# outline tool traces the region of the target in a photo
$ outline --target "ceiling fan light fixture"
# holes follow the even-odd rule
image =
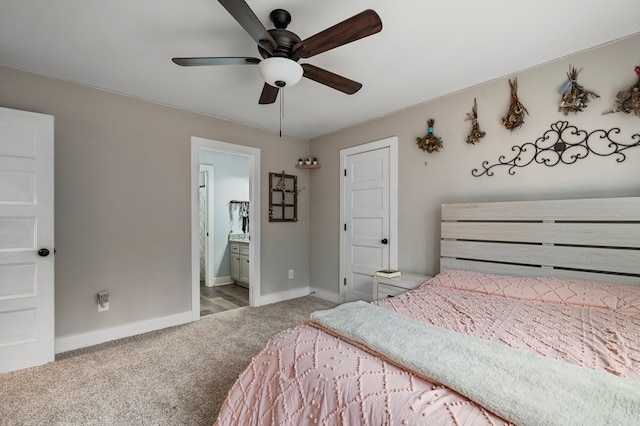
[[[282,57],[271,57],[263,60],[259,63],[259,71],[264,81],[271,86],[280,88],[293,86],[301,80],[303,74],[303,70],[300,64],[290,59]]]

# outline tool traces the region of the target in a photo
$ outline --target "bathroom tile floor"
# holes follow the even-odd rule
[[[245,306],[249,306],[249,289],[235,284],[229,284],[227,285],[208,287],[200,285],[200,315],[203,316]]]

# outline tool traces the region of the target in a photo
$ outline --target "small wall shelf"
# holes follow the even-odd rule
[[[296,168],[301,169],[317,169],[321,167],[321,165],[320,164],[312,165],[308,165],[305,164],[301,165],[295,165]]]

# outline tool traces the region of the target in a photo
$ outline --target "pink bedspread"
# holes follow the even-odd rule
[[[342,424],[359,425],[406,424],[496,425],[508,423],[446,387],[421,379],[340,339],[307,325],[300,325],[276,335],[254,359],[231,389],[218,418],[219,425],[263,425]],[[605,371],[640,382],[640,288],[579,281],[572,281],[544,278],[526,279],[448,270],[414,290],[377,303],[382,307],[439,326],[586,367]]]

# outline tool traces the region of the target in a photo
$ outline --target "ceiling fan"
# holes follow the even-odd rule
[[[280,88],[294,85],[303,77],[307,78],[347,94],[354,94],[361,88],[362,84],[310,64],[298,64],[298,60],[313,56],[379,32],[382,28],[382,22],[374,10],[366,10],[304,40],[286,28],[291,21],[290,13],[282,9],[273,10],[269,16],[276,28],[267,30],[244,0],[219,0],[220,3],[258,44],[258,50],[263,59],[251,57],[204,57],[172,58],[173,62],[181,66],[242,65],[257,65],[265,82],[258,104],[271,104],[275,102]]]

